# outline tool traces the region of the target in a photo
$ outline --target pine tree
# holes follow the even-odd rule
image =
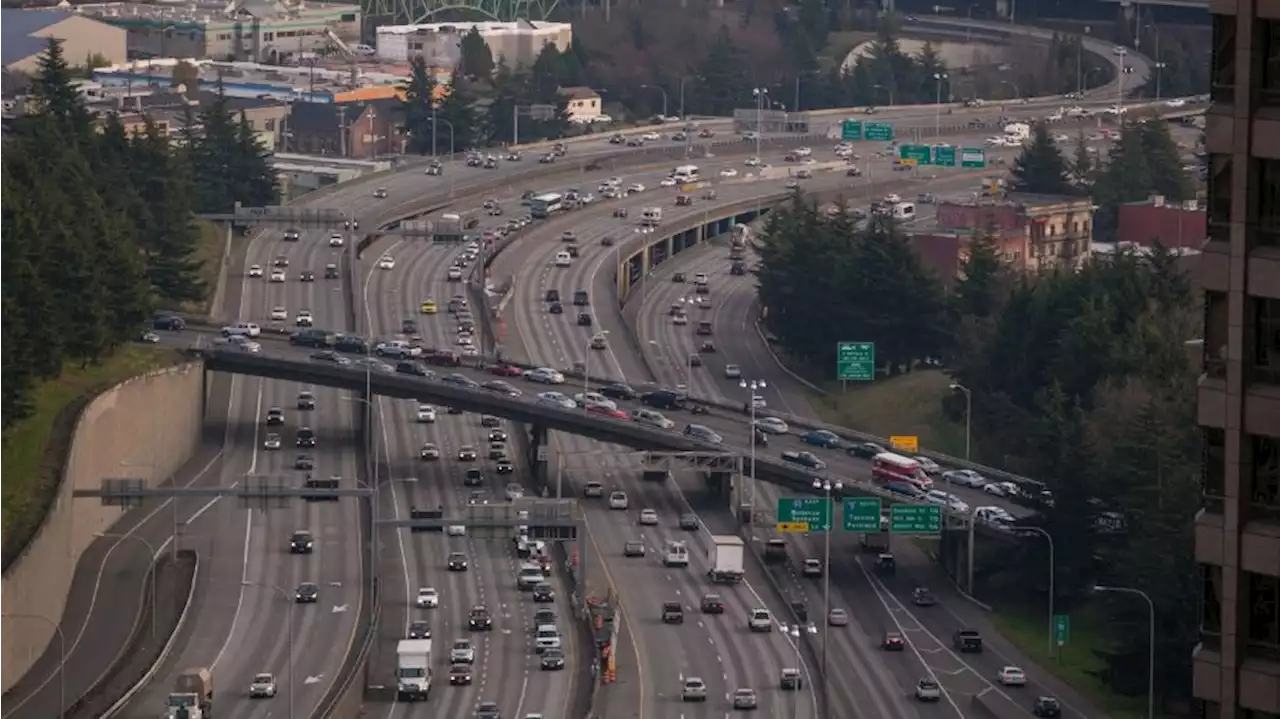
[[[1011,190],[1018,192],[1025,192],[1043,194],[1068,194],[1072,192],[1066,162],[1044,123],[1038,123],[1033,129],[1030,141],[1015,160],[1012,175]]]
[[[200,234],[192,221],[191,177],[183,155],[173,152],[168,139],[150,122],[145,132],[132,140],[132,157],[133,183],[149,212],[148,222],[143,226],[140,241],[144,253],[147,276],[156,297],[167,305],[174,306],[204,298],[208,290],[200,276],[201,267],[196,257]]]
[[[486,80],[491,77],[495,67],[492,52],[474,24],[471,30],[464,35],[460,43],[460,62],[456,71],[464,76],[478,80]]]
[[[1139,139],[1150,170],[1152,182],[1152,191],[1163,196],[1171,202],[1182,202],[1194,198],[1194,188],[1187,174],[1182,168],[1179,150],[1169,131],[1168,123],[1161,121],[1149,121],[1139,124],[1138,129]]]
[[[403,87],[404,97],[400,102],[400,111],[404,129],[408,136],[407,151],[419,155],[436,154],[438,137],[434,121],[433,109],[436,103],[437,82],[422,56],[415,56],[410,62],[410,81]]]
[[[65,142],[85,147],[90,141],[90,117],[79,92],[73,82],[75,78],[73,70],[66,61],[60,40],[50,38],[44,52],[40,55],[30,91],[32,105],[46,118],[53,121]]]
[[[1088,188],[1093,184],[1094,162],[1089,152],[1089,147],[1082,129],[1077,132],[1075,152],[1071,168],[1072,177],[1078,185],[1084,188]]]
[[[751,102],[750,85],[745,72],[746,63],[742,52],[734,43],[726,27],[722,26],[709,44],[703,60],[699,65],[699,86],[697,95],[700,112],[722,116],[730,116],[735,108]],[[691,96],[686,90],[687,99]]]
[[[239,199],[245,206],[263,206],[277,204],[280,194],[277,176],[271,165],[271,154],[242,113],[235,124],[235,141],[233,147],[235,152],[236,180],[239,192]]]
[[[449,87],[447,92],[439,103],[436,114],[438,123],[444,128],[452,127],[454,141],[459,151],[484,145],[486,136],[475,107],[475,98],[464,84],[460,84],[455,80]]]

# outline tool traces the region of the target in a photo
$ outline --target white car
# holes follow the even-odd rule
[[[550,391],[540,393],[536,396],[539,403],[550,405],[566,409],[575,409],[577,406],[574,401],[560,392]]]
[[[1012,687],[1020,687],[1026,685],[1026,676],[1024,672],[1021,668],[1014,666],[1005,666],[997,673],[997,679],[1001,685]]]
[[[544,367],[525,371],[523,376],[525,380],[532,382],[545,384],[556,385],[563,384],[565,381],[563,374],[553,369]]]
[[[1064,133],[1058,133],[1052,136],[1055,143],[1060,145],[1071,141],[1068,135]]]
[[[340,233],[334,232],[329,236],[328,245],[331,247],[343,247],[345,243],[344,236]]]
[[[738,174],[737,170],[733,168],[725,168],[720,171],[720,177],[725,178],[735,178]]]
[[[1113,47],[1113,54],[1119,56],[1123,56],[1127,55],[1127,48],[1118,45]]]
[[[284,283],[286,280],[286,273],[282,270],[273,270],[270,275],[269,281],[273,283]]]
[[[789,427],[785,421],[776,417],[766,417],[755,420],[755,427],[761,431],[768,434],[775,434],[779,435],[788,433]]]
[[[285,321],[288,317],[288,313],[286,308],[279,306],[272,308],[270,315],[270,319],[274,321]]]
[[[728,379],[741,379],[742,373],[740,366],[735,364],[727,364],[724,368],[724,376]]]
[[[677,314],[672,316],[672,321],[673,325],[678,326],[684,326],[688,325],[688,316],[684,314]]]
[[[261,278],[264,273],[263,266],[254,264],[250,266],[248,270],[248,276],[252,278]]]
[[[458,335],[456,342],[459,347],[470,347],[474,345],[473,337],[469,334],[464,333]]]
[[[310,310],[301,310],[296,314],[294,322],[296,326],[303,327],[311,327],[314,323],[314,318]]]
[[[656,410],[646,409],[637,409],[632,411],[630,415],[632,420],[639,423],[665,430],[673,429],[676,426],[674,421],[666,417]]]
[[[448,525],[446,529],[446,535],[452,537],[462,537],[466,536],[466,525]]]
[[[453,645],[450,651],[450,663],[474,664],[475,660],[475,650],[470,640],[466,639],[459,639],[454,641]]]
[[[524,496],[524,489],[518,484],[512,483],[507,485],[504,491],[505,496],[508,502],[514,502],[520,499]]]
[[[641,139],[647,142],[656,142],[661,140],[661,136],[656,132],[648,132],[641,135]]]
[[[614,491],[609,496],[609,508],[612,510],[627,510],[629,506],[629,502],[627,494],[622,491]]]
[[[976,519],[993,524],[1013,524],[1016,520],[1012,515],[1001,507],[991,506],[983,506],[974,510],[973,515]]]
[[[610,410],[617,410],[616,402],[596,392],[586,392],[575,394],[574,399],[578,406],[583,407],[590,405],[607,406]]]
[[[694,284],[700,286],[704,286],[709,284],[709,276],[705,273],[699,272],[694,275]]]
[[[920,468],[926,475],[933,476],[941,473],[942,469],[937,463],[926,457],[916,456],[911,458],[916,461]]]
[[[391,270],[395,268],[395,261],[393,257],[389,255],[383,255],[378,262],[378,268],[385,270]]]
[[[437,411],[432,405],[419,405],[417,412],[417,421],[421,423],[433,423],[437,421]]]
[[[762,163],[761,158],[753,156],[747,158],[744,163],[747,167],[759,167]]]
[[[424,587],[418,589],[415,604],[418,608],[425,609],[429,609],[438,608],[440,599],[438,591],[432,587]]]
[[[807,147],[801,147],[794,150],[794,154],[799,157],[809,157],[812,153],[811,148]]]
[[[975,471],[966,469],[948,471],[943,473],[942,477],[944,481],[961,486],[979,488],[987,484],[987,480],[982,475]]]
[[[1187,104],[1185,99],[1175,98],[1165,102],[1166,107],[1175,108],[1179,108],[1183,107]]]
[[[455,267],[451,267],[447,272],[447,281],[456,282],[463,280],[463,272],[461,268]]]
[[[760,632],[771,632],[773,627],[773,622],[770,612],[766,609],[759,608],[751,610],[748,620],[748,627],[751,631]]]
[[[267,673],[260,673],[255,675],[249,689],[249,694],[250,698],[274,698],[277,693],[277,683],[273,674]]]
[[[941,700],[941,687],[933,678],[923,678],[918,681],[914,693],[916,700],[923,702],[934,702]]]
[[[263,447],[264,445],[264,449],[273,450],[278,450],[281,448],[282,444],[281,436],[276,433],[270,433],[265,436]]]
[[[634,194],[643,193],[646,189],[645,185],[639,183],[635,183],[627,187],[626,192],[628,194]]]
[[[991,482],[986,484],[982,488],[983,492],[997,497],[1013,497],[1019,495],[1019,489],[1013,482]]]
[[[660,186],[665,187],[674,187],[677,183],[675,179],[671,177],[665,177],[660,182]]]
[[[553,264],[557,267],[566,268],[572,266],[572,256],[566,251],[562,251],[555,254]]]
[[[640,525],[647,526],[653,526],[659,524],[659,517],[656,510],[646,508],[642,510],[639,515],[638,522]]]

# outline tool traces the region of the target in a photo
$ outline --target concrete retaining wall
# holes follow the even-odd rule
[[[198,364],[188,364],[134,378],[114,387],[90,402],[78,419],[58,495],[41,528],[25,552],[3,576],[1,600],[5,614],[37,615],[60,622],[78,560],[99,533],[108,532],[123,514],[119,508],[103,506],[94,499],[71,499],[73,489],[97,489],[104,477],[138,477],[155,484],[176,472],[194,452],[200,439],[202,375]],[[22,617],[9,617],[3,621],[2,658],[3,689],[7,691],[37,661],[55,635],[49,622]],[[68,652],[76,637],[67,636]]]

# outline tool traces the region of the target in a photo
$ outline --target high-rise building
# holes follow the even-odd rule
[[[1204,507],[1195,520],[1195,550],[1202,574],[1202,598],[1199,616],[1201,641],[1193,655],[1193,691],[1205,719],[1274,719],[1280,716],[1280,0],[1210,0],[1213,25],[1211,106],[1206,115],[1205,145],[1209,156],[1207,239],[1200,259],[1204,298],[1204,367],[1198,390],[1198,421],[1204,433],[1203,483]]]

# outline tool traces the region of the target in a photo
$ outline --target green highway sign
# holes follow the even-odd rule
[[[881,528],[881,499],[877,497],[848,497],[843,499],[843,527],[844,531],[861,532],[879,532]]]
[[[1056,645],[1060,647],[1064,645],[1069,641],[1070,629],[1070,620],[1069,615],[1055,614],[1053,617],[1053,640]]]
[[[890,531],[899,534],[938,534],[941,530],[941,507],[937,505],[925,505],[893,504],[890,510]]]
[[[821,532],[830,530],[830,523],[831,503],[825,498],[784,498],[778,498],[776,518],[777,523],[789,525],[807,523],[809,532]]]
[[[841,127],[841,139],[844,141],[859,141],[863,139],[863,123],[859,120],[843,120]]]
[[[957,152],[955,147],[951,146],[936,146],[933,151],[933,164],[945,167],[955,167]]]
[[[867,123],[864,128],[864,139],[870,141],[891,141],[894,135],[892,126],[885,123]]]
[[[981,148],[962,148],[960,155],[960,161],[961,167],[968,168],[982,168],[986,167],[985,149]]]
[[[874,381],[875,371],[875,342],[840,342],[837,346],[837,380]]]
[[[916,165],[926,165],[931,164],[932,159],[931,154],[931,148],[926,145],[920,145],[904,144],[899,146],[899,159],[905,161],[914,161]]]

